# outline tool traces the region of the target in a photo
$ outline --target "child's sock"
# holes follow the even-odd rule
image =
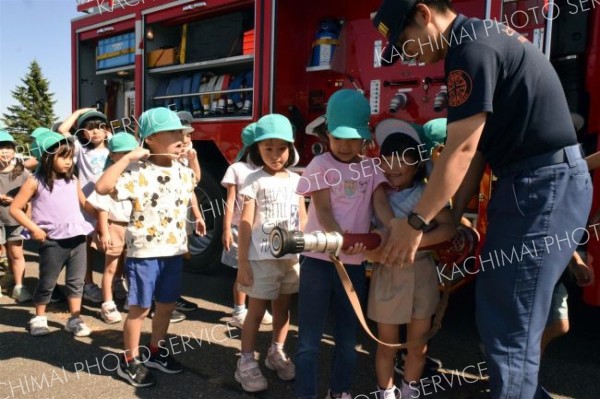
[[[240,305],[234,305],[233,315],[238,315],[246,311],[246,305],[244,304]]]
[[[241,362],[242,364],[245,363],[252,361],[254,361],[254,353],[253,351],[251,352],[242,352],[241,355]]]
[[[149,348],[151,355],[155,355],[155,354],[159,353],[160,349],[158,346],[155,346],[151,344],[149,344],[148,348]]]
[[[270,351],[279,351],[283,352],[284,347],[284,343],[278,343],[273,341],[271,344]]]

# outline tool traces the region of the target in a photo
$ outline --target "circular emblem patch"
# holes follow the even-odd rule
[[[456,70],[449,73],[447,81],[448,89],[449,105],[453,107],[459,106],[466,102],[470,96],[472,91],[472,81],[470,76],[465,72],[461,70]]]

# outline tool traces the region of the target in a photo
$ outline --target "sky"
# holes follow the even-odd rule
[[[77,12],[76,8],[77,4],[75,0],[0,0],[0,47],[2,51],[0,58],[0,114],[4,114],[8,106],[16,103],[11,93],[17,86],[22,84],[21,80],[28,72],[28,67],[32,60],[37,60],[44,76],[49,82],[50,91],[54,93],[56,102],[54,106],[55,115],[62,120],[71,113],[71,53],[70,20],[82,14]]]

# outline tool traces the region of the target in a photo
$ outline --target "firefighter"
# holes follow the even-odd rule
[[[454,11],[449,0],[384,0],[374,19],[374,25],[390,42],[381,57],[383,64],[391,64],[401,58],[414,58],[418,63],[431,64],[444,60],[449,99],[447,140],[445,148],[435,165],[426,191],[407,218],[392,220],[390,237],[383,251],[384,262],[397,264],[412,263],[425,228],[456,192],[455,211],[459,215],[478,187],[485,162],[489,163],[498,180],[489,206],[487,238],[482,250],[476,290],[476,318],[487,357],[492,398],[550,398],[549,394],[538,384],[540,341],[548,315],[553,289],[582,236],[591,203],[592,187],[586,164],[582,156],[561,84],[551,64],[537,48],[513,30],[495,21],[468,18]],[[507,262],[501,253],[510,254],[515,249],[519,255]]]

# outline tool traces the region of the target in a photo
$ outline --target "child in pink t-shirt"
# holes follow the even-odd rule
[[[328,101],[326,116],[330,152],[315,157],[305,170],[297,189],[299,194],[312,196],[305,231],[336,231],[340,233],[368,233],[374,211],[379,220],[386,222],[394,218],[384,188],[387,180],[371,158],[361,158],[364,141],[370,138],[369,122],[370,110],[368,100],[356,91],[345,89],[334,93]],[[328,398],[352,398],[350,391],[356,360],[355,344],[358,320],[345,293],[334,266],[326,254],[306,253],[301,265],[300,277],[298,318],[299,334],[296,358],[296,396],[303,398],[317,398],[318,359],[321,339],[330,304],[335,312],[334,339],[335,343]],[[364,247],[359,244],[340,256],[359,297],[364,295],[366,283]]]

